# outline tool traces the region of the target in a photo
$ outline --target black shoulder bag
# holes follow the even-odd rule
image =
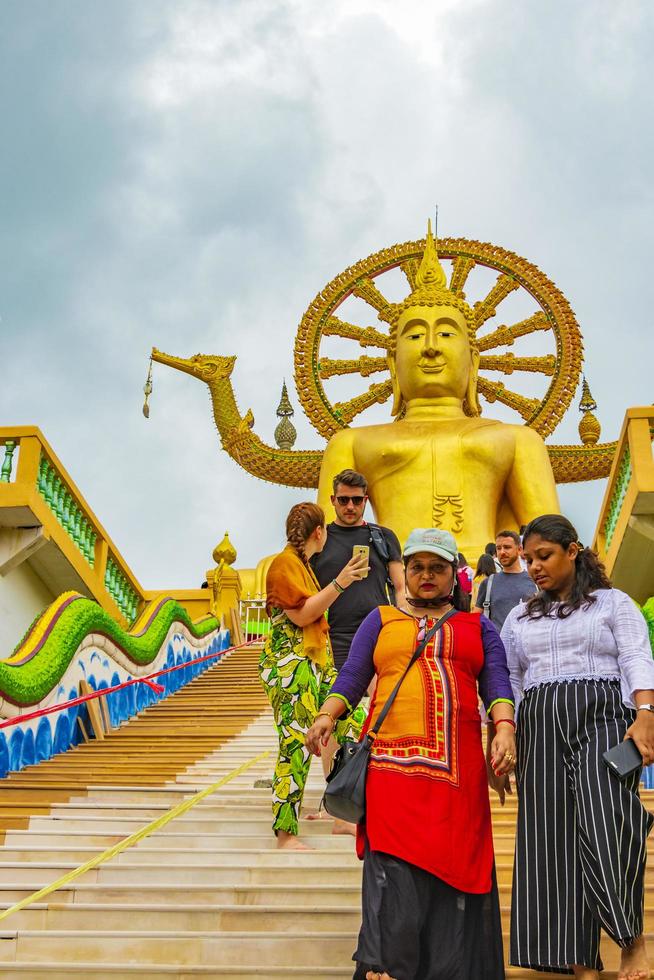
[[[384,721],[409,670],[418,659],[428,644],[442,626],[458,610],[452,609],[447,613],[430,629],[414,652],[406,668],[386,702],[373,728],[368,731],[362,740],[358,741],[347,740],[336,752],[330,774],[326,778],[327,784],[322,802],[325,809],[332,817],[353,823],[359,823],[365,815],[365,792],[367,771],[372,745]]]

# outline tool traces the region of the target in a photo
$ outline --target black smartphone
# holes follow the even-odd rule
[[[633,740],[629,738],[623,741],[613,748],[603,754],[603,761],[611,771],[620,779],[625,779],[639,769],[643,763],[642,757]]]

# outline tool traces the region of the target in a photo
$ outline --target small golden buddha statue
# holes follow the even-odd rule
[[[346,428],[333,435],[325,450],[320,473],[319,502],[331,516],[332,479],[341,469],[352,468],[363,473],[368,481],[369,495],[378,522],[392,528],[403,542],[414,527],[441,527],[455,534],[462,552],[473,562],[504,527],[517,529],[539,514],[560,511],[550,459],[541,436],[529,427],[481,418],[477,390],[479,353],[475,347],[474,313],[465,301],[449,290],[430,227],[414,290],[395,310],[388,359],[394,394],[392,423]]]

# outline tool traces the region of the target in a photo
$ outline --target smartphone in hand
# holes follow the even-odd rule
[[[353,548],[353,557],[365,556],[368,563],[369,561],[369,552],[370,550],[368,545],[355,545]],[[367,577],[368,573],[368,569],[366,569],[362,577]]]
[[[604,762],[610,770],[621,780],[626,778],[639,769],[643,763],[642,757],[633,740],[630,738],[624,740],[616,746],[604,753],[602,757]]]

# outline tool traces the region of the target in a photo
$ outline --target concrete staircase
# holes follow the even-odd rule
[[[58,878],[264,750],[271,749],[271,755],[153,835],[59,891],[0,922],[0,976],[5,980],[84,977],[97,978],[215,977],[224,980],[261,976],[276,978],[351,978],[351,957],[359,925],[360,872],[351,837],[332,837],[330,820],[303,821],[302,835],[316,850],[277,853],[270,829],[270,789],[254,787],[254,781],[270,774],[276,753],[272,719],[255,670],[259,652],[248,648],[236,653],[102,742],[84,746],[3,780],[0,786],[0,826],[5,832],[0,851],[0,908],[7,907]],[[494,805],[495,844],[506,937],[515,817],[515,800],[502,809]],[[315,808],[322,792],[320,765],[316,763],[308,783],[306,810]],[[646,931],[652,931],[654,872],[648,872]],[[617,965],[617,950],[608,941],[604,952],[610,978]],[[554,976],[510,969],[510,978]]]

